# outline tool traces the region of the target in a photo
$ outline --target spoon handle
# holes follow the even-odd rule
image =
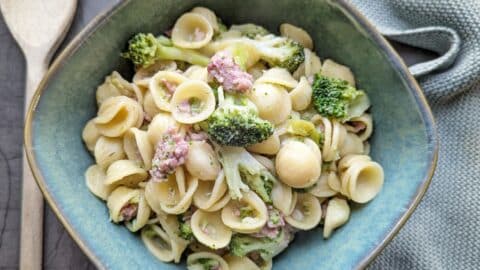
[[[33,177],[24,152],[23,159],[23,176],[22,199],[21,225],[20,254],[20,270],[42,270],[43,243],[43,229],[44,207],[44,202],[43,197]],[[40,81],[47,69],[47,64],[40,61],[27,57],[27,73],[25,99],[25,112]]]

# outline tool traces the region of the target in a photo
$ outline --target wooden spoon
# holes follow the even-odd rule
[[[0,7],[8,27],[24,53],[27,65],[27,71],[25,101],[25,111],[35,90],[46,71],[52,56],[60,44],[68,30],[76,10],[77,0],[0,0]],[[42,270],[43,230],[43,198],[33,178],[24,153],[23,162],[23,178],[22,201],[20,259],[20,269]]]

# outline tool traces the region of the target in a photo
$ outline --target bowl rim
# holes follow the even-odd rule
[[[355,23],[359,24],[366,32],[367,36],[374,41],[381,51],[385,53],[392,66],[402,78],[419,107],[420,113],[426,129],[427,143],[431,146],[430,153],[430,161],[426,175],[408,205],[406,210],[380,242],[368,252],[366,256],[356,265],[354,269],[364,269],[373,261],[398,233],[420,203],[430,184],[437,166],[439,142],[434,117],[421,88],[402,59],[389,43],[377,30],[364,15],[359,12],[355,7],[346,0],[326,1],[330,4],[335,5],[348,17]],[[98,269],[108,269],[101,260],[77,233],[65,217],[47,188],[42,174],[37,164],[33,147],[32,126],[33,120],[39,100],[54,74],[63,67],[70,56],[74,54],[95,31],[104,24],[120,9],[133,0],[123,0],[96,15],[70,42],[54,61],[39,84],[33,96],[27,112],[24,130],[24,146],[28,162],[36,182],[48,203],[57,217],[75,242]]]

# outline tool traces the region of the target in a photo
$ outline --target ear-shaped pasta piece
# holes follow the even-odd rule
[[[284,87],[288,89],[292,89],[296,87],[298,83],[292,76],[288,70],[283,68],[282,68],[275,67],[265,71],[262,76],[255,81],[255,83],[268,83],[278,85]]]
[[[138,88],[136,88],[130,83],[123,78],[118,72],[114,71],[112,74],[106,77],[104,83],[97,88],[96,94],[97,104],[100,105],[106,100],[111,97],[120,96],[126,96],[136,100],[142,103],[142,95]]]
[[[290,215],[293,210],[296,203],[297,196],[295,192],[293,192],[291,187],[286,185],[279,181],[275,181],[271,194],[273,206],[281,211],[286,216]]]
[[[153,146],[155,148],[160,140],[165,134],[168,130],[173,128],[175,131],[179,130],[180,126],[171,116],[169,113],[158,113],[152,120],[148,127],[147,134],[150,142]]]
[[[147,248],[155,257],[161,261],[166,262],[170,262],[174,260],[174,254],[172,250],[171,241],[169,236],[161,227],[157,225],[152,224],[144,227],[141,232],[141,238],[143,242]]]
[[[305,110],[310,105],[312,96],[312,89],[311,85],[307,81],[306,77],[302,76],[298,84],[289,94],[292,104],[292,108],[297,111]]]
[[[159,109],[165,111],[170,112],[172,109],[170,103],[171,98],[179,85],[187,80],[185,76],[173,71],[158,71],[150,80],[149,85],[149,89],[155,103]]]
[[[214,205],[217,202],[222,199],[226,192],[228,188],[225,182],[225,176],[223,172],[224,171],[220,171],[215,182],[209,181],[199,181],[199,185],[193,197],[193,204],[197,207],[201,209],[208,209]]]
[[[107,206],[109,210],[110,218],[114,223],[119,223],[125,221],[129,221],[135,217],[137,213],[138,205],[140,198],[140,189],[133,189],[121,186],[114,190],[108,197],[107,202]]]
[[[346,200],[339,198],[334,198],[328,201],[328,205],[326,211],[323,232],[323,238],[329,238],[333,230],[341,226],[346,223],[349,218],[350,214],[350,208]]]
[[[131,219],[130,221],[126,221],[125,225],[130,231],[135,232],[139,230],[144,227],[147,223],[149,219],[151,213],[151,209],[148,204],[145,198],[144,191],[140,189],[139,200],[137,206],[137,212],[135,218]]]
[[[172,115],[175,120],[181,123],[190,124],[199,122],[205,120],[212,114],[215,109],[215,97],[212,90],[209,85],[202,81],[196,80],[190,80],[179,85],[171,100]]]
[[[307,145],[301,142],[293,140],[288,140],[281,148],[276,157],[275,165],[277,174],[282,182],[285,184],[295,188],[303,188],[308,187],[314,184],[320,176],[321,169],[321,165],[315,152]]]
[[[365,203],[371,200],[378,194],[381,189],[383,185],[384,179],[384,174],[383,169],[378,163],[371,161],[367,162],[356,162],[343,173],[342,180],[342,186],[346,191],[351,199],[352,200],[358,203]],[[343,179],[345,177],[345,185]]]
[[[227,263],[223,258],[216,254],[209,252],[196,252],[198,253],[193,253],[188,256],[187,259],[187,269],[190,270],[196,270],[205,269],[204,266],[205,264],[212,265],[212,269],[229,270],[228,264]]]
[[[226,247],[229,243],[231,239],[232,234],[232,230],[223,224],[222,220],[221,215],[219,211],[215,212],[206,212],[198,208],[192,216],[191,221],[191,225],[192,231],[196,239],[201,243],[210,248],[214,249],[218,249]]]
[[[263,141],[249,146],[247,146],[247,150],[253,152],[261,154],[272,155],[274,155],[279,151],[280,147],[280,139],[278,135],[278,134],[273,133],[270,137]]]
[[[126,157],[123,146],[123,140],[119,138],[112,138],[101,136],[95,145],[94,152],[94,156],[97,164],[100,165],[103,169],[107,169],[112,163],[118,160],[124,159]]]
[[[135,187],[139,183],[147,179],[148,173],[143,169],[138,166],[134,161],[128,160],[119,160],[114,162],[108,167],[106,177],[105,184],[112,187],[121,186],[119,185],[126,186]]]
[[[365,141],[363,142],[364,146],[364,150],[363,154],[365,155],[369,155],[370,153],[370,143],[367,141]]]
[[[223,257],[227,263],[229,267],[230,270],[260,270],[260,268],[251,260],[247,257],[240,257],[229,254]]]
[[[177,69],[177,65],[175,61],[171,60],[158,60],[153,64],[146,67],[143,67],[137,70],[132,79],[133,83],[141,87],[143,87],[148,88],[149,86],[150,79],[159,71],[174,71]]]
[[[371,158],[367,155],[348,155],[344,157],[338,162],[338,171],[341,173],[345,172],[345,171],[355,163],[358,162],[366,162],[371,161]]]
[[[332,189],[331,189],[328,183],[328,178],[329,180],[331,174],[335,175],[335,173],[333,172],[323,172],[320,177],[316,183],[312,188],[308,189],[308,192],[313,195],[320,198],[330,197],[336,194],[338,192]]]
[[[355,81],[354,76],[350,69],[346,66],[337,63],[329,59],[325,60],[321,69],[321,75],[328,77],[340,79],[347,81],[348,83],[354,87],[355,87]]]
[[[348,131],[352,132],[357,134],[362,141],[366,141],[371,135],[373,131],[373,125],[372,118],[370,114],[365,113],[361,115],[361,116],[350,119],[347,123],[346,127]]]
[[[304,47],[309,49],[313,49],[313,43],[312,39],[308,33],[303,29],[299,27],[286,23],[284,23],[280,25],[280,34],[285,37],[287,37],[299,43],[300,44]]]
[[[95,124],[92,119],[87,122],[82,132],[82,138],[88,150],[92,152],[94,151],[95,147],[97,141],[100,137],[101,136]]]
[[[223,197],[214,204],[209,208],[207,209],[203,209],[204,211],[209,212],[213,212],[218,211],[222,209],[230,202],[231,198],[228,192],[226,192]]]
[[[181,178],[177,172],[175,175],[170,175],[166,181],[158,182],[150,180],[146,187],[146,198],[153,210],[160,208],[164,212],[170,214],[180,214],[186,211],[190,207],[194,194],[198,187],[198,179],[187,175],[186,184],[185,180],[181,181]],[[185,191],[181,192],[183,188]]]
[[[347,133],[346,128],[339,122],[335,120],[330,120],[324,117],[318,116],[320,115],[315,115],[311,121],[315,124],[319,126],[323,132],[324,136],[324,141],[322,151],[324,161],[334,161],[340,158],[340,154],[339,152],[345,140]]]
[[[257,62],[257,63],[248,69],[247,72],[253,76],[254,80],[256,80],[262,76],[264,72],[267,68],[262,62]]]
[[[153,148],[148,138],[147,132],[136,128],[131,128],[125,133],[124,138],[123,146],[126,154],[129,159],[134,161],[141,167],[147,170],[151,168],[151,164],[153,156]]]
[[[260,231],[261,229],[266,223],[268,219],[268,214],[266,205],[257,194],[250,190],[244,194],[240,200],[232,200],[222,209],[221,214],[223,223],[234,231],[241,233],[251,233]]]
[[[207,83],[208,81],[208,71],[206,67],[204,67],[197,65],[193,65],[186,69],[183,75],[192,80],[199,80]]]
[[[106,186],[105,183],[105,177],[106,179],[105,171],[98,165],[92,165],[86,170],[85,175],[86,184],[90,191],[91,192],[96,196],[102,199],[103,200],[107,200],[108,195],[110,194],[112,190],[111,188]]]
[[[285,221],[293,227],[302,230],[309,230],[314,228],[320,223],[322,212],[320,203],[316,197],[308,193],[299,193],[296,204],[294,209],[291,215],[285,217]]]
[[[313,152],[317,158],[319,164],[322,166],[322,154],[320,150],[319,145],[312,140],[313,139],[308,138],[304,138],[304,144],[308,146]]]
[[[195,13],[190,12],[184,14],[178,18],[172,30],[171,40],[175,46],[183,48],[192,49],[196,49],[200,48],[204,46],[209,42],[210,42],[213,36],[213,27],[206,18],[202,15]]]
[[[194,176],[202,180],[215,180],[221,171],[221,167],[216,154],[210,144],[205,141],[191,141],[189,147],[188,153],[185,162],[185,166],[189,173]]]
[[[253,90],[248,96],[258,109],[260,117],[273,123],[274,124],[278,124],[283,122],[287,119],[290,114],[292,110],[292,106],[290,98],[287,91],[283,87],[274,85],[269,83],[257,83],[253,86]]]
[[[341,192],[342,188],[341,183],[341,181],[336,172],[332,171],[330,171],[328,175],[327,182],[328,185],[330,189],[335,191],[337,192]]]
[[[191,12],[194,13],[198,14],[202,16],[208,21],[212,28],[213,28],[214,32],[218,32],[219,30],[218,20],[216,14],[211,10],[207,8],[203,7],[196,7],[192,9]]]
[[[364,150],[364,147],[363,142],[358,136],[353,133],[347,132],[345,139],[340,149],[340,156],[345,156],[351,154],[363,154]]]
[[[304,50],[305,58],[304,65],[305,63],[304,69],[305,69],[304,73],[306,77],[310,77],[320,72],[322,68],[321,62],[319,57],[316,54],[316,53],[306,48]]]
[[[171,215],[167,215],[167,216],[159,218],[159,222],[166,233],[169,237],[172,251],[173,255],[173,260],[175,263],[179,262],[183,253],[187,247],[190,242],[180,237],[180,233],[178,220],[177,216]]]
[[[158,114],[162,112],[161,111],[156,105],[150,92],[151,91],[147,91],[145,94],[143,104],[144,116],[147,121],[151,122],[154,117]]]
[[[121,137],[130,127],[140,127],[143,121],[143,111],[139,103],[130,98],[123,96],[110,97],[102,103],[100,107],[96,118],[93,119],[100,134],[109,137]]]

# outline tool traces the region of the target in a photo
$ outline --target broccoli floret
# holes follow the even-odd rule
[[[261,164],[247,151],[243,148],[239,147],[231,147],[227,146],[221,147],[216,146],[226,177],[226,181],[229,189],[230,195],[233,199],[238,199],[242,198],[242,191],[247,192],[250,188],[254,191],[267,203],[271,203],[271,193],[274,182],[277,181],[274,176],[270,174],[266,168]]]
[[[174,47],[168,38],[164,37],[157,38],[152,34],[139,33],[129,40],[128,45],[128,50],[122,54],[123,57],[131,60],[135,65],[143,67],[149,66],[157,60],[163,59],[166,60],[178,60],[187,62],[193,64],[204,66],[208,65],[209,61],[209,58],[195,51],[191,50]]]
[[[254,237],[244,234],[237,234],[233,235],[229,246],[230,252],[236,256],[242,257],[254,252],[258,252],[262,259],[266,261],[271,259],[277,255],[281,252],[287,247],[293,236],[290,232],[285,229],[282,229],[277,236],[278,237],[272,238],[267,237],[259,238]]]
[[[303,46],[296,42],[288,38],[284,37],[279,37],[271,34],[263,37],[259,39],[257,39],[256,44],[259,51],[262,59],[266,61],[270,66],[274,66],[284,68],[292,73],[297,70],[300,64],[304,62],[305,58]]]
[[[206,131],[211,139],[217,143],[222,145],[243,147],[251,145],[265,140],[273,134],[273,125],[269,122],[260,118],[257,113],[255,105],[245,97],[230,95],[226,95],[225,100],[207,120]]]
[[[180,237],[188,241],[194,240],[193,239],[194,237],[192,229],[190,224],[188,223],[190,222],[185,222],[179,218],[179,231],[178,233],[179,237]],[[179,217],[181,217],[180,215]]]
[[[368,98],[364,92],[356,89],[343,80],[331,78],[316,74],[312,88],[313,88],[312,96],[313,100],[313,104],[315,108],[322,116],[339,119],[345,121],[353,117],[360,116],[370,105]]]
[[[270,34],[270,32],[263,27],[255,24],[249,23],[248,24],[232,25],[230,29],[231,30],[239,31],[242,35],[243,36],[248,37],[246,38],[254,39],[258,36],[264,36]]]

